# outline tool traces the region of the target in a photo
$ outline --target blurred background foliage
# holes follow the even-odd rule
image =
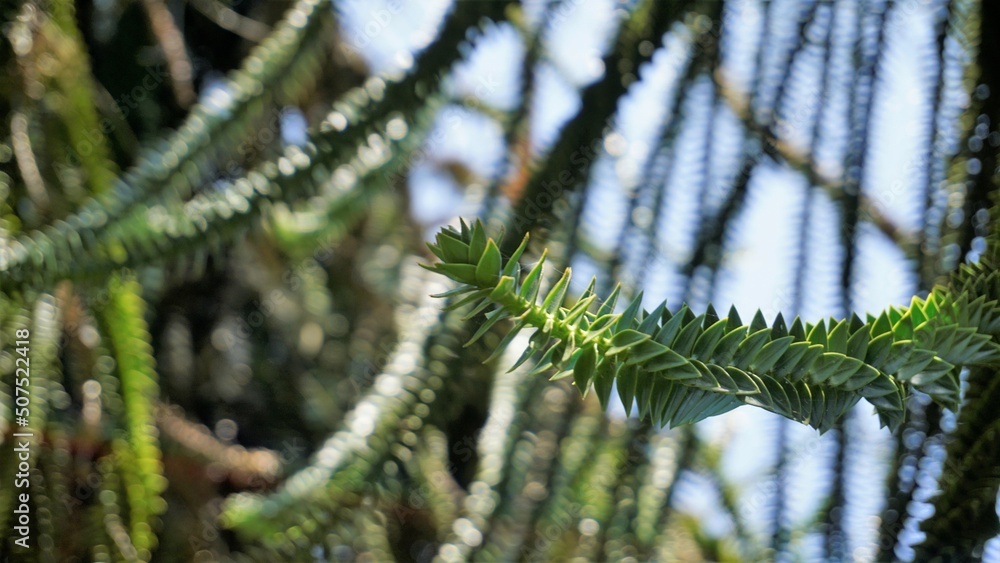
[[[415,265],[431,259],[422,241],[461,214],[506,227],[510,244],[531,230],[530,263],[547,247],[551,262],[597,277],[601,295],[619,281],[625,293],[703,310],[708,301],[812,320],[908,302],[985,249],[997,192],[1000,49],[995,31],[1000,4],[987,0],[740,0],[367,2],[340,0],[3,0],[0,5],[0,270],[0,476],[1,554],[27,560],[608,561],[1000,559],[995,502],[1000,471],[997,374],[982,374],[958,416],[915,394],[901,433],[882,431],[865,403],[826,435],[746,408],[693,426],[663,431],[581,397],[564,379],[553,383],[507,356],[484,363],[505,333],[502,325],[472,346],[462,347],[483,320],[445,312],[429,295],[449,286]],[[15,333],[31,331],[32,550],[13,545]]]

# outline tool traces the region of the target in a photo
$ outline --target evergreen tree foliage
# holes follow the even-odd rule
[[[14,560],[620,561],[871,560],[961,561],[1000,558],[997,496],[1000,473],[1000,40],[990,27],[1000,20],[1000,4],[983,0],[643,0],[606,4],[576,0],[361,4],[338,0],[235,1],[6,0],[0,11],[0,251],[0,556]],[[791,241],[769,240],[765,251],[791,263],[788,299],[752,312],[727,302],[755,208],[768,204]],[[901,72],[906,49],[920,49],[921,67],[908,79],[920,101],[918,153],[897,186],[880,186]],[[441,156],[440,145],[470,122],[486,123],[503,147],[496,171]],[[516,63],[508,102],[497,102],[492,81],[469,88],[468,77],[502,40]],[[601,53],[570,68],[560,63],[560,41],[589,18],[608,28]],[[753,440],[776,457],[751,486],[733,476],[744,420],[762,420]],[[452,220],[419,216],[428,169],[463,192]],[[373,52],[388,36],[440,18],[418,45],[381,66]],[[908,287],[909,300],[868,312],[860,305],[875,285]],[[559,84],[568,104],[552,119],[550,94]],[[650,141],[626,139],[622,132],[640,121]]]

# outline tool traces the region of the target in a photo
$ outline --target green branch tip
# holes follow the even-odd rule
[[[960,372],[962,367],[1000,363],[1000,309],[996,300],[997,273],[989,268],[958,273],[960,291],[937,286],[925,300],[916,296],[908,307],[891,307],[877,316],[804,322],[798,316],[788,325],[780,313],[770,325],[759,310],[747,326],[733,308],[721,319],[710,304],[704,314],[696,314],[685,304],[672,313],[663,302],[649,312],[641,307],[641,292],[620,312],[614,312],[622,289],[618,285],[604,301],[594,293],[595,279],[580,296],[566,305],[572,273],[569,267],[543,296],[541,290],[546,251],[524,276],[519,262],[528,245],[527,235],[510,257],[502,256],[499,243],[503,234],[490,238],[480,220],[470,225],[461,219],[459,228],[444,227],[427,247],[441,261],[424,267],[458,282],[458,287],[435,297],[450,298],[449,309],[471,307],[467,320],[485,313],[485,319],[467,345],[474,343],[504,319],[514,321],[490,359],[495,358],[524,327],[537,329],[515,367],[532,359],[535,373],[554,371],[553,379],[570,377],[584,395],[592,387],[606,410],[614,388],[628,413],[637,406],[639,415],[659,425],[673,426],[696,422],[748,403],[826,432],[863,397],[873,405],[882,425],[895,430],[905,421],[905,398],[915,390],[925,393],[943,407],[956,411],[960,402]],[[969,287],[986,287],[986,294],[974,295]]]

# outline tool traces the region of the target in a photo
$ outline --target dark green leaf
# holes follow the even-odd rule
[[[830,385],[835,386],[840,386],[844,384],[850,379],[865,365],[862,361],[855,358],[844,356],[835,374],[829,380]]]
[[[627,361],[627,365],[644,364],[655,357],[672,352],[669,348],[650,339],[646,339],[637,343],[630,348]],[[647,366],[643,365],[642,367],[649,370]]]
[[[469,244],[468,255],[467,259],[469,264],[477,264],[482,256],[486,248],[487,240],[484,226],[480,221],[476,221],[472,228],[471,237]]]
[[[806,368],[800,366],[800,362],[809,350],[810,344],[804,341],[795,341],[790,345],[788,349],[779,359],[776,363],[773,370],[776,377],[783,378],[787,377],[795,371]]]
[[[890,354],[893,342],[891,333],[885,333],[872,339],[869,343],[867,352],[864,359],[866,363],[881,369],[884,365]]]
[[[563,319],[566,324],[574,324],[577,320],[583,316],[596,299],[596,295],[591,295],[577,301],[571,309],[566,314],[565,318]]]
[[[825,323],[822,319],[818,324],[814,326],[808,335],[809,342],[823,346],[825,349],[827,346],[827,335]]]
[[[719,342],[724,335],[727,322],[726,320],[719,320],[704,331],[698,338],[693,347],[692,356],[695,358],[707,361],[711,358]]]
[[[731,367],[727,367],[726,371],[735,384],[736,394],[740,395],[760,393],[760,389],[757,385],[756,381],[748,374],[739,368]]]
[[[631,408],[640,379],[638,366],[622,366],[618,369],[617,378],[617,387],[620,398],[627,414],[631,414]]]
[[[874,323],[872,323],[871,334],[873,337],[891,332],[892,328],[892,324],[889,319],[887,312],[882,312],[876,319]]]
[[[500,251],[493,239],[489,239],[476,268],[476,280],[480,286],[493,286],[499,280],[501,269],[501,256]]]
[[[728,315],[727,333],[732,331],[737,328],[742,326],[742,322],[738,313],[734,305],[730,307]]]
[[[476,266],[471,264],[458,264],[438,263],[433,266],[434,269],[442,273],[448,277],[458,282],[476,286]]]
[[[895,340],[908,340],[913,338],[914,332],[914,326],[912,317],[909,311],[893,325],[892,332]]]
[[[812,382],[816,384],[823,384],[836,373],[842,362],[847,357],[841,354],[827,352],[817,357],[812,366],[810,374]]]
[[[536,301],[540,285],[540,280],[547,254],[547,250],[543,252],[535,266],[531,269],[525,278],[518,293],[520,297],[526,300],[530,303],[534,303]]]
[[[443,234],[439,234],[436,239],[437,245],[441,251],[440,257],[443,261],[451,263],[469,263],[469,246],[465,243],[450,236]]]
[[[865,323],[856,313],[852,312],[849,324],[849,330],[850,334],[854,334],[858,331],[866,327]]]
[[[467,347],[479,340],[490,328],[500,321],[509,316],[509,313],[502,309],[499,309],[486,315],[486,319],[473,336],[465,345]]]
[[[895,373],[898,379],[902,381],[906,381],[919,373],[931,363],[935,357],[935,353],[928,350],[918,348],[914,348],[903,363]]]
[[[597,371],[597,352],[595,346],[586,346],[579,351],[573,368],[574,376],[574,382],[579,389],[585,396]]]
[[[432,294],[431,297],[441,299],[463,295],[470,292],[477,291],[477,287],[466,285],[462,285],[458,287],[441,293],[436,294]]]
[[[516,294],[516,286],[513,278],[508,276],[502,276],[497,283],[494,289],[489,294],[490,299],[496,302],[502,302],[507,300],[511,296]],[[489,291],[488,289],[482,291]]]
[[[638,329],[641,332],[648,334],[654,334],[660,319],[665,311],[666,303],[662,301],[657,307],[644,318]]]
[[[549,314],[554,313],[563,303],[572,275],[571,268],[566,268],[560,278],[548,293],[542,304],[542,309]]]
[[[705,321],[704,329],[714,324],[720,320],[718,315],[715,309],[712,304],[708,304],[705,311],[704,316]]]
[[[913,341],[897,341],[892,344],[887,360],[880,366],[874,363],[870,364],[889,374],[896,374],[909,357],[909,356],[915,348]]]
[[[853,333],[847,343],[846,354],[851,357],[861,360],[865,360],[867,353],[870,337],[870,333],[862,328]]]
[[[855,391],[869,384],[882,375],[878,370],[864,363],[860,368],[842,387],[846,391]]]
[[[611,340],[611,346],[606,353],[609,357],[621,353],[640,343],[650,339],[650,335],[642,333],[632,329],[627,329],[614,334]]]
[[[529,236],[526,234],[518,247],[507,262],[503,269],[502,275],[513,277],[519,268],[519,261],[528,244]]]
[[[749,368],[751,362],[761,349],[768,341],[770,334],[770,330],[766,327],[751,333],[739,346],[733,359],[732,364],[743,369]]]
[[[524,320],[515,322],[513,326],[504,336],[501,341],[487,359],[482,363],[488,363],[499,357],[505,350],[520,331],[526,326]]]
[[[791,336],[787,336],[774,340],[764,345],[751,363],[750,367],[753,372],[758,374],[762,374],[770,370],[776,363],[795,339]]]
[[[805,326],[803,322],[800,317],[796,316],[791,325],[789,329],[789,335],[794,336],[796,341],[796,342],[805,341],[806,339]]]
[[[655,336],[656,341],[669,347],[673,345],[673,343],[683,324],[683,315],[679,314],[675,314],[658,330]]]
[[[847,344],[849,336],[847,323],[842,321],[831,325],[831,329],[827,338],[828,342],[827,351],[846,354],[847,348]]]
[[[673,369],[688,363],[688,359],[667,348],[666,352],[658,355],[654,358],[645,361],[641,367],[648,372],[656,372]],[[640,345],[641,346],[648,344],[648,342]]]
[[[608,298],[601,305],[595,316],[599,317],[613,313],[621,291],[621,287],[619,283],[614,288]]]
[[[683,356],[690,356],[692,352],[695,343],[702,332],[702,317],[697,317],[687,323],[673,343],[671,347],[679,354]]]
[[[771,339],[776,340],[784,337],[788,335],[788,331],[782,314],[779,312],[772,326]]]
[[[641,306],[642,296],[642,292],[640,292],[630,303],[617,322],[614,330],[618,331],[630,328],[633,326],[633,321]]]
[[[720,341],[712,354],[711,360],[721,365],[729,365],[741,342],[743,342],[747,336],[746,327],[739,327],[732,329],[727,326],[727,332]]]

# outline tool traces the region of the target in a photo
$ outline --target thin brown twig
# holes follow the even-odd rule
[[[173,17],[163,0],[143,0],[143,4],[150,22],[151,30],[162,50],[166,61],[173,91],[177,102],[184,109],[189,108],[197,99],[193,84],[193,66],[188,55],[183,35],[177,26]]]
[[[46,187],[33,150],[30,139],[28,119],[23,113],[16,111],[12,115],[10,124],[12,149],[28,196],[44,215],[47,212],[50,202]]]
[[[272,30],[269,26],[239,13],[225,5],[217,0],[189,0],[190,4],[200,13],[220,27],[237,35],[245,40],[257,43],[262,42]]]
[[[844,177],[834,176],[822,171],[810,151],[802,149],[780,138],[772,128],[757,121],[751,114],[746,93],[741,91],[725,76],[721,69],[713,73],[713,79],[722,98],[747,128],[761,139],[765,153],[788,164],[791,168],[802,174],[814,185],[822,189],[833,201],[841,201],[844,196]],[[864,194],[860,194],[860,218],[873,224],[900,248],[908,258],[915,258],[919,252],[918,238],[912,233],[906,232],[884,213],[882,206]]]
[[[112,121],[109,134],[113,135],[121,147],[132,157],[140,151],[140,141],[129,125],[120,107],[109,91],[100,82],[94,81],[94,96],[95,104],[101,115]]]
[[[281,474],[282,464],[278,454],[268,449],[247,449],[239,445],[228,444],[214,436],[206,426],[187,420],[179,406],[162,404],[157,408],[157,422],[165,435],[185,448],[221,466],[233,480],[243,484],[267,484],[276,481]]]

